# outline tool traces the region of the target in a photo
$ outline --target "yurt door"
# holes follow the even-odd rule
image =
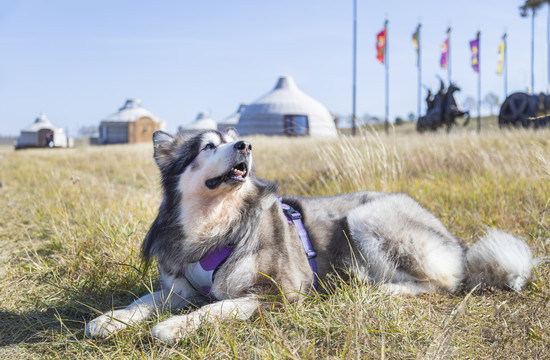
[[[305,115],[284,115],[284,125],[285,135],[309,135],[309,130],[308,117]]]
[[[52,130],[48,129],[42,129],[38,131],[38,144],[36,144],[40,147],[53,147],[54,145],[54,133]]]

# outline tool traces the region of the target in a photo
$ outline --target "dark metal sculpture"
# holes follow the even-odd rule
[[[452,83],[450,85],[448,89],[445,89],[443,80],[441,80],[439,92],[433,96],[430,89],[428,89],[428,95],[426,99],[427,107],[427,111],[426,115],[419,118],[417,122],[417,130],[421,133],[428,130],[434,131],[443,126],[446,126],[447,131],[450,131],[453,125],[456,125],[456,117],[465,117],[466,119],[464,126],[469,122],[469,112],[460,110],[454,97],[455,91],[460,91],[459,87]]]
[[[505,127],[510,126],[527,128],[532,126],[535,128],[547,126],[550,122],[550,96],[543,93],[536,95],[520,92],[510,94],[503,103],[500,110],[498,122],[500,127]]]

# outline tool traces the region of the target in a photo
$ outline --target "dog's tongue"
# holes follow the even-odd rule
[[[246,172],[235,169],[232,169],[230,177],[235,180],[238,181],[244,181],[243,175],[246,174],[244,173]]]

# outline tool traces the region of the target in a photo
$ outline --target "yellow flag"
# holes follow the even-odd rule
[[[502,74],[503,65],[504,59],[505,46],[505,42],[503,42],[499,44],[498,51],[498,61],[497,74]]]

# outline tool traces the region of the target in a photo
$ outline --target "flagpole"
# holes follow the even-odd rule
[[[356,47],[357,39],[357,0],[353,0],[353,68],[352,91],[352,135],[356,135],[356,72],[357,74],[356,67],[356,63],[357,51]]]
[[[534,40],[535,30],[535,10],[536,9],[532,8],[532,12],[531,31],[531,93],[533,94],[535,90],[534,89],[534,58],[535,44]]]
[[[389,22],[387,18],[385,21],[384,27],[386,31],[385,45],[384,54],[385,76],[385,131],[387,135],[389,132],[389,75],[388,52],[389,46],[388,35],[388,24]]]
[[[481,76],[480,55],[480,32],[479,30],[477,34],[478,46],[477,54],[478,68],[478,100],[477,109],[478,113],[477,122],[477,132],[480,133],[481,129],[481,118],[480,114],[481,104]]]
[[[448,35],[448,57],[447,61],[448,77],[448,86],[450,85],[451,81],[451,28],[450,25],[447,31]]]
[[[507,96],[508,90],[508,66],[507,53],[508,49],[507,40],[507,33],[505,32],[503,36],[504,48],[503,60],[504,72],[504,99],[506,99],[508,95]]]
[[[418,35],[418,40],[417,38],[418,46],[417,58],[418,78],[418,82],[417,101],[417,122],[420,117],[421,107],[421,41],[420,36],[421,24],[420,22],[417,29]]]

